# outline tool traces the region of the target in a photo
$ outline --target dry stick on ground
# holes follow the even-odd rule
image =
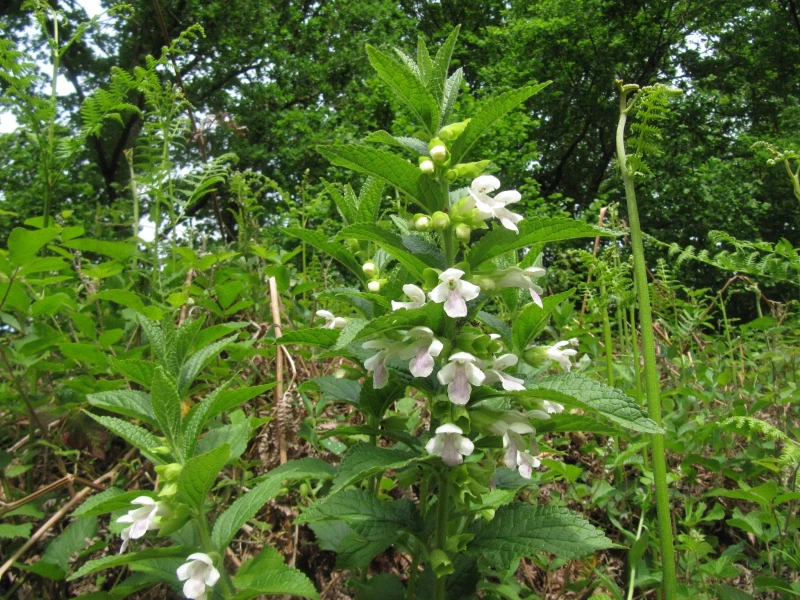
[[[106,481],[113,478],[117,473],[132,457],[137,452],[137,448],[132,448],[118,463],[113,469],[93,481],[91,486],[87,486],[79,492],[73,497],[47,521],[0,567],[0,579],[21,556],[26,552],[57,523],[74,507],[82,503],[84,499]]]
[[[591,265],[589,269],[586,285],[586,290],[584,296],[580,313],[580,322],[582,323],[588,301],[589,291],[589,286],[591,283],[594,265]],[[602,207],[600,213],[598,223],[598,227],[602,227],[608,207]],[[600,236],[596,236],[593,251],[593,255],[596,259],[598,253],[600,241]]]
[[[282,335],[279,300],[276,281],[275,277],[269,277],[269,282],[270,304],[276,343]],[[279,418],[280,405],[284,392],[283,383],[283,354],[280,350],[280,346],[276,346],[276,384],[274,391],[275,407]],[[287,460],[286,436],[284,428],[280,418],[277,423],[280,464],[283,465]]]
[[[26,504],[63,486],[77,483],[91,487],[99,491],[106,490],[102,486],[78,476],[68,474],[60,479],[39,489],[19,500],[9,503],[0,502],[0,516],[8,512]]]

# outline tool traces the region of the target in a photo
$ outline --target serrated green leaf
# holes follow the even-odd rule
[[[443,257],[438,249],[429,244],[425,246],[423,237],[409,235],[401,236],[371,224],[358,224],[343,228],[337,235],[337,239],[345,239],[349,238],[373,242],[403,265],[417,280],[423,280],[423,270],[429,267],[437,269],[445,269]]]
[[[114,433],[142,451],[148,453],[154,448],[161,447],[164,443],[147,430],[132,424],[127,421],[113,417],[95,415],[89,412],[83,411],[90,417]]]
[[[182,432],[182,406],[177,387],[177,381],[160,366],[155,369],[151,389],[150,400],[153,413],[162,431],[172,445],[176,447]]]
[[[151,385],[156,365],[149,361],[129,359],[127,360],[120,360],[110,356],[109,361],[114,371],[122,375],[126,378],[142,385],[149,389]]]
[[[463,79],[463,68],[458,68],[445,82],[442,104],[442,112],[441,121],[443,124],[447,123],[454,108]]]
[[[373,223],[377,221],[380,214],[380,207],[383,197],[383,193],[385,185],[383,181],[373,177],[369,177],[364,183],[361,188],[359,196],[358,211],[354,223]]]
[[[526,391],[510,394],[522,401],[533,399],[548,400],[594,412],[629,429],[645,433],[663,433],[663,429],[645,415],[642,409],[633,399],[617,389],[577,373],[569,373],[542,379],[529,386]]]
[[[400,136],[394,136],[383,130],[379,130],[369,134],[361,141],[375,143],[382,143],[396,147],[411,150],[422,156],[429,156],[426,143],[416,138]]]
[[[9,539],[20,538],[27,539],[31,536],[32,523],[26,523],[17,525],[8,523],[0,523],[0,539]]]
[[[256,515],[266,502],[277,494],[281,486],[281,480],[273,476],[267,479],[236,500],[226,511],[219,516],[214,525],[211,535],[212,542],[222,554],[227,546],[242,526]]]
[[[193,457],[187,461],[182,470],[178,479],[178,499],[196,508],[201,508],[206,495],[211,489],[217,477],[228,460],[230,453],[230,446],[225,444],[207,453]]]
[[[49,543],[41,558],[41,562],[54,564],[60,567],[64,572],[68,571],[72,557],[84,550],[90,545],[98,530],[96,517],[84,517],[74,521]]]
[[[304,392],[310,389],[322,392],[322,400],[329,401],[344,401],[354,406],[358,406],[361,389],[361,384],[357,381],[349,379],[340,379],[333,376],[321,376],[303,383],[299,390]]]
[[[469,250],[467,260],[474,270],[482,264],[503,254],[537,244],[579,238],[613,235],[611,233],[584,222],[573,219],[556,217],[558,218],[529,218],[522,221],[519,225],[519,234],[497,225]]]
[[[448,71],[452,55],[460,30],[460,25],[457,25],[440,47],[431,66],[431,71],[428,86],[434,96],[443,108],[440,123],[441,126],[446,123],[444,113],[445,102],[443,100]]]
[[[124,554],[107,556],[102,558],[90,561],[85,564],[77,571],[70,576],[67,580],[73,580],[95,572],[118,566],[125,565],[145,560],[154,559],[174,558],[175,557],[184,558],[195,551],[194,549],[181,546],[172,546],[161,548],[152,548],[136,552],[131,552]]]
[[[151,407],[149,394],[140,391],[123,389],[95,393],[87,395],[87,400],[91,405],[132,418],[141,420],[151,426],[156,426],[156,421]]]
[[[450,149],[452,165],[462,162],[479,138],[500,119],[511,110],[552,83],[548,81],[537,85],[527,86],[517,90],[513,90],[500,95],[482,104],[477,113],[472,118],[464,131],[456,140]]]
[[[340,334],[340,329],[325,329],[321,328],[309,328],[285,332],[275,343],[279,345],[295,345],[325,348],[329,348],[335,344]]]
[[[291,460],[276,468],[269,472],[267,478],[274,478],[281,482],[311,479],[321,480],[322,481],[332,479],[336,473],[336,469],[321,459],[313,457],[306,457],[298,459]]]
[[[468,547],[468,552],[475,554],[482,554],[490,560],[500,565],[507,565],[517,558],[530,556],[539,552],[549,552],[561,558],[574,559],[611,546],[612,542],[599,530],[582,517],[563,508],[519,503],[499,507],[492,521],[476,521],[469,530],[474,536]]]
[[[411,72],[397,61],[368,44],[366,48],[370,62],[380,76],[389,86],[397,97],[409,108],[429,134],[433,135],[438,126],[439,116],[439,108],[437,102],[422,82]]]
[[[443,304],[429,302],[420,308],[397,310],[372,320],[365,328],[360,331],[354,341],[359,341],[392,330],[401,328],[405,329],[424,324],[435,332],[439,330],[444,318]]]
[[[560,303],[572,296],[574,288],[552,296],[547,296],[542,300],[543,308],[531,302],[514,318],[512,327],[513,349],[520,354],[545,328],[552,312]]]
[[[233,600],[250,600],[257,597],[267,595],[282,595],[301,596],[314,600],[318,600],[319,596],[312,583],[302,572],[286,565],[282,555],[273,548],[265,546],[259,555],[243,564],[237,572],[234,578],[234,585],[241,590],[233,596]]]
[[[154,499],[158,497],[156,492],[144,490],[138,490],[127,492],[115,487],[112,487],[90,498],[71,514],[76,517],[95,516],[104,514],[118,510],[128,508],[132,508],[131,501],[142,496],[147,496]]]
[[[394,448],[385,448],[362,442],[352,447],[343,458],[333,482],[333,488],[330,493],[334,494],[348,486],[374,475],[390,470],[401,469],[420,461],[427,457]]]
[[[291,227],[287,228],[283,228],[283,231],[292,236],[302,240],[320,250],[326,253],[356,276],[362,283],[364,275],[361,264],[359,263],[351,252],[341,244],[329,241],[325,235],[317,231]]]
[[[340,215],[346,224],[351,224],[357,221],[357,214],[358,208],[351,198],[339,192],[339,190],[324,179],[322,181],[325,189],[334,202]]]
[[[623,432],[618,428],[612,425],[607,424],[591,416],[585,415],[574,415],[561,413],[550,415],[550,418],[546,420],[538,420],[534,422],[537,433],[558,432],[569,432],[576,431],[594,433],[599,435],[616,436],[623,435]]]
[[[190,357],[186,361],[180,368],[180,375],[178,381],[178,390],[179,394],[185,394],[194,380],[201,371],[229,345],[237,339],[238,334],[233,335],[213,343],[201,349]]]
[[[430,207],[440,201],[436,198],[430,198],[431,191],[429,187],[421,188],[421,181],[431,182],[431,178],[426,176],[423,180],[420,169],[401,157],[391,152],[366,146],[344,145],[319,146],[317,150],[333,164],[373,176],[391,185],[407,196],[416,204],[425,210],[437,210]]]

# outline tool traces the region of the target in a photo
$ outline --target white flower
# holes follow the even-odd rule
[[[463,462],[462,456],[469,456],[474,450],[474,443],[466,437],[462,435],[463,431],[458,426],[451,424],[444,424],[436,429],[434,438],[433,436],[426,445],[426,451],[432,455],[440,456],[445,464],[449,466],[454,466]]]
[[[380,292],[381,286],[380,282],[377,280],[371,280],[373,281],[369,281],[367,286],[369,291],[373,293],[377,293]]]
[[[407,284],[403,286],[403,291],[407,297],[412,301],[408,302],[391,301],[393,311],[401,309],[412,309],[419,308],[425,305],[426,301],[425,292],[417,286],[412,284]]]
[[[534,283],[531,279],[543,276],[547,272],[542,267],[529,267],[524,269],[514,266],[507,268],[500,272],[500,276],[495,280],[495,288],[500,289],[514,287],[529,289],[533,300],[540,308],[544,307],[540,296],[543,292],[542,288]]]
[[[374,276],[377,272],[377,268],[374,262],[370,261],[366,261],[362,266],[362,270],[366,276],[370,277]]]
[[[538,468],[541,464],[539,459],[531,455],[531,453],[527,451],[517,452],[517,462],[519,470],[519,474],[526,479],[530,479],[532,475],[532,468]]]
[[[430,154],[431,158],[436,161],[441,162],[445,160],[447,156],[447,148],[443,145],[439,144],[434,146],[430,149]]]
[[[402,344],[383,339],[367,341],[361,346],[366,349],[374,349],[379,351],[376,354],[364,361],[364,367],[370,371],[373,371],[373,389],[380,389],[386,386],[389,379],[389,373],[385,363],[401,349],[403,348]]]
[[[477,177],[471,184],[470,193],[476,207],[482,214],[483,218],[497,217],[506,229],[518,232],[517,223],[524,218],[520,215],[509,211],[506,206],[519,201],[521,197],[520,193],[515,190],[504,191],[491,198],[488,194],[500,187],[500,183],[498,179],[490,175]]]
[[[428,174],[432,174],[435,170],[435,163],[431,160],[427,159],[420,162],[419,167],[422,172]]]
[[[209,556],[203,553],[194,553],[187,557],[188,562],[180,566],[177,570],[177,574],[179,581],[186,581],[183,587],[183,592],[186,598],[197,600],[206,600],[206,587],[212,588],[220,578],[220,572],[213,566],[213,562]]]
[[[316,310],[316,315],[325,319],[325,323],[323,326],[324,329],[339,329],[344,328],[347,324],[347,319],[341,317],[337,317],[329,311],[325,310]]]
[[[564,406],[556,402],[545,400],[543,402],[543,406],[545,410],[548,414],[557,414],[563,412]]]
[[[159,502],[147,496],[140,496],[131,501],[131,504],[141,505],[141,508],[130,510],[127,514],[120,517],[115,521],[119,523],[131,523],[132,525],[122,530],[121,535],[123,542],[119,552],[123,553],[127,546],[130,539],[138,539],[144,536],[147,531],[159,528],[158,517],[163,516],[168,512],[168,505],[162,502]]]
[[[458,352],[450,355],[448,364],[443,367],[436,376],[442,385],[447,385],[449,401],[457,405],[466,405],[470,399],[472,385],[481,386],[487,376],[482,371],[476,364],[477,358],[467,352]]]
[[[408,335],[416,340],[404,348],[399,353],[399,357],[405,360],[411,359],[409,365],[409,369],[412,375],[416,377],[427,377],[432,373],[434,365],[434,358],[439,356],[443,348],[443,343],[439,340],[435,338],[432,330],[426,327],[416,327],[409,330]]]
[[[569,341],[560,341],[553,345],[546,348],[546,357],[557,362],[564,371],[570,372],[571,366],[570,357],[577,355],[577,351],[573,349],[563,347],[571,345]]]
[[[524,391],[525,389],[523,380],[515,377],[503,372],[504,370],[517,364],[519,359],[516,355],[508,353],[492,359],[491,367],[484,370],[486,376],[485,381],[486,384],[500,382],[504,390],[509,391]]]
[[[463,317],[467,315],[466,301],[474,300],[480,293],[480,287],[471,283],[461,280],[465,272],[459,269],[451,268],[442,272],[439,276],[440,283],[427,296],[435,303],[444,303],[445,313],[452,318]]]

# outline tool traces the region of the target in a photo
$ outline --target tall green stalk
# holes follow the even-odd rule
[[[53,178],[54,164],[55,125],[57,116],[57,81],[60,55],[59,50],[59,37],[58,14],[53,10],[53,37],[48,40],[51,46],[52,66],[50,101],[52,111],[48,128],[47,145],[45,152],[43,168],[45,172],[45,195],[43,211],[43,228],[49,228],[54,184]],[[46,26],[43,21],[44,29],[47,36]]]
[[[616,84],[620,99],[620,115],[616,135],[617,157],[625,191],[634,261],[634,282],[639,305],[639,315],[643,347],[645,384],[647,395],[649,417],[659,425],[663,426],[661,409],[659,376],[656,363],[655,344],[646,269],[644,260],[643,237],[639,220],[633,172],[628,168],[625,144],[625,128],[628,115],[634,105],[627,100],[628,93],[639,90],[637,85],[624,85],[617,79]],[[666,600],[675,600],[677,590],[673,534],[667,485],[664,434],[653,434],[652,439],[653,469],[655,483],[657,516],[662,558],[662,574],[663,596]]]

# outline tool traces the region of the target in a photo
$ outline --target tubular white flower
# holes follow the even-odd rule
[[[402,287],[404,294],[412,301],[408,302],[391,301],[393,311],[401,309],[412,309],[419,308],[425,305],[426,301],[425,292],[417,286],[412,284],[407,284]]]
[[[371,280],[373,281],[369,281],[367,286],[369,291],[373,293],[377,293],[380,292],[381,286],[380,282],[376,280]]]
[[[518,202],[521,198],[520,192],[513,190],[504,191],[491,198],[488,194],[501,186],[499,180],[491,175],[478,177],[473,181],[470,188],[470,195],[474,201],[476,208],[487,218],[494,217],[499,219],[504,227],[518,233],[517,223],[524,218],[520,215],[509,211],[506,207],[511,204]]]
[[[430,149],[430,155],[433,160],[440,162],[445,160],[447,156],[447,148],[443,145],[439,144]]]
[[[433,436],[426,445],[426,451],[432,455],[440,456],[445,464],[449,466],[454,466],[463,462],[463,456],[469,456],[474,450],[474,446],[473,442],[463,435],[462,429],[453,424],[444,424],[436,429],[434,438]]]
[[[560,341],[553,345],[546,348],[546,357],[558,363],[565,372],[570,372],[572,366],[569,358],[577,355],[577,351],[571,348],[564,348],[570,345],[570,341]]]
[[[147,496],[140,496],[131,501],[131,504],[140,505],[142,508],[132,509],[126,514],[118,518],[115,522],[122,523],[131,523],[130,526],[122,530],[121,535],[123,542],[119,552],[120,554],[124,552],[128,544],[130,539],[138,539],[144,536],[148,530],[159,529],[158,517],[166,515],[169,510],[167,503],[159,502]]]
[[[435,163],[431,160],[423,160],[419,165],[420,170],[424,173],[429,174],[434,173],[435,169]]]
[[[389,373],[385,363],[396,354],[398,350],[402,348],[402,344],[388,340],[381,339],[366,342],[361,346],[366,349],[374,349],[379,351],[376,354],[364,361],[364,367],[370,371],[373,371],[373,389],[379,389],[385,387],[389,379]]]
[[[337,317],[329,311],[325,310],[316,310],[316,315],[325,319],[325,323],[322,328],[327,329],[339,329],[344,328],[347,324],[347,319],[341,317]]]
[[[545,269],[538,267],[530,267],[523,269],[519,267],[513,266],[494,273],[489,277],[495,277],[495,288],[500,289],[514,287],[529,289],[532,299],[539,307],[543,308],[543,304],[541,298],[543,291],[541,287],[532,282],[532,278],[541,277],[546,273]]]
[[[438,275],[441,282],[427,295],[434,303],[444,303],[445,313],[452,318],[465,317],[467,313],[466,302],[475,299],[480,293],[480,287],[461,279],[466,273],[460,269],[450,268]]]
[[[398,354],[401,359],[406,360],[411,359],[409,365],[409,369],[412,375],[416,377],[427,377],[432,373],[434,366],[434,359],[439,356],[444,347],[442,342],[435,337],[433,331],[426,327],[413,327],[407,334],[416,340],[401,350]]]
[[[518,465],[518,453],[521,448],[525,448],[526,444],[521,435],[533,433],[536,431],[529,423],[517,422],[507,424],[503,436],[503,446],[506,450],[504,461],[508,469],[515,469]]]
[[[499,382],[505,391],[524,391],[525,389],[523,380],[503,372],[504,370],[517,364],[519,359],[515,354],[508,353],[498,357],[493,357],[490,368],[484,370],[486,377],[484,383],[489,384]]]
[[[531,455],[531,453],[527,451],[517,452],[517,462],[520,475],[526,479],[531,479],[533,468],[538,468],[541,463],[539,459]]]
[[[186,563],[180,566],[177,570],[177,574],[179,581],[186,581],[183,587],[184,597],[195,600],[206,600],[206,587],[211,588],[216,584],[220,577],[219,571],[214,567],[213,562],[209,556],[203,553],[195,553],[188,556]]]
[[[451,355],[447,364],[438,372],[437,377],[440,383],[448,386],[448,397],[451,402],[457,405],[466,405],[470,399],[472,386],[481,386],[485,380],[486,376],[476,364],[477,358],[467,352],[458,352]]]
[[[543,406],[545,410],[548,414],[558,414],[564,411],[564,406],[559,403],[551,401],[545,400],[543,402]]]

